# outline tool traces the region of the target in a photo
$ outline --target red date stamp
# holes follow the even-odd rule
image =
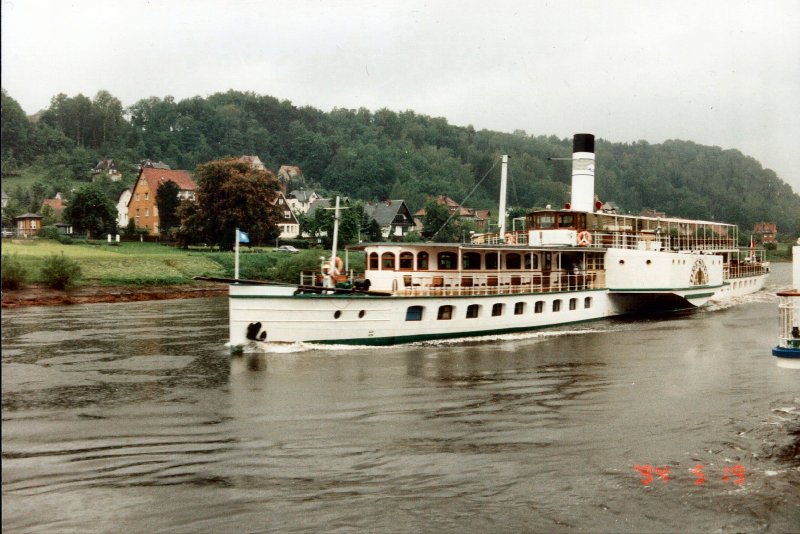
[[[694,485],[703,485],[707,480],[707,476],[713,478],[720,475],[723,483],[732,483],[735,485],[742,485],[745,481],[746,474],[745,469],[742,465],[738,464],[731,466],[725,466],[722,472],[706,473],[704,466],[701,464],[697,464],[689,470],[694,475]],[[646,486],[659,481],[666,485],[670,480],[670,466],[655,466],[648,464],[635,464],[634,468],[641,476],[641,484]]]

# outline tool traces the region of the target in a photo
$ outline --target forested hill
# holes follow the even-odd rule
[[[46,184],[38,183],[38,191],[61,189],[65,180],[89,180],[88,170],[103,158],[114,158],[129,181],[133,164],[143,159],[160,160],[177,169],[194,169],[197,164],[228,155],[256,155],[275,172],[282,164],[299,165],[304,172],[305,186],[362,200],[405,199],[415,211],[422,206],[426,195],[447,195],[462,203],[478,182],[482,182],[464,204],[496,211],[499,180],[498,156],[509,153],[509,205],[525,209],[568,202],[570,162],[547,160],[571,156],[571,140],[519,131],[504,133],[452,125],[445,119],[405,112],[335,109],[329,113],[310,107],[298,107],[274,97],[234,91],[176,101],[171,97],[142,99],[128,108],[105,90],[93,97],[56,95],[48,108],[32,118],[27,118],[15,99],[2,90],[2,169],[4,176],[37,167]],[[652,208],[670,215],[735,222],[747,233],[757,221],[777,222],[781,235],[800,235],[800,197],[770,170],[740,152],[675,140],[660,144],[604,142],[602,132],[593,132],[598,138],[596,192],[603,201],[614,201],[625,214]]]

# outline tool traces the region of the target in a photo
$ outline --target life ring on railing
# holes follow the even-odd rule
[[[516,240],[514,234],[510,233],[506,233],[505,236],[505,243],[508,244],[515,244]]]
[[[335,260],[326,261],[323,265],[323,273],[326,275],[338,276],[342,272],[343,263],[341,259],[337,256]],[[333,265],[332,261],[334,261]]]
[[[591,245],[592,239],[590,232],[586,231],[582,231],[577,234],[578,245],[586,247]]]

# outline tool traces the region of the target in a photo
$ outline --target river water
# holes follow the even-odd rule
[[[2,532],[264,532],[327,531],[444,532],[793,532],[800,530],[800,371],[778,368],[770,351],[777,341],[777,304],[774,292],[789,285],[789,265],[778,264],[765,290],[730,304],[679,316],[600,321],[584,325],[488,339],[386,348],[294,347],[230,357],[227,348],[227,301],[223,298],[12,309],[2,312]]]

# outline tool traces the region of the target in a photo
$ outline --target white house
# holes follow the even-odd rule
[[[313,191],[295,190],[288,194],[286,198],[287,203],[291,209],[296,214],[307,214],[312,204],[320,199],[321,197]]]
[[[282,215],[282,217],[278,225],[281,230],[280,236],[278,237],[285,239],[293,239],[299,237],[300,229],[299,221],[290,207],[285,197],[282,192],[278,192],[276,203]]]

